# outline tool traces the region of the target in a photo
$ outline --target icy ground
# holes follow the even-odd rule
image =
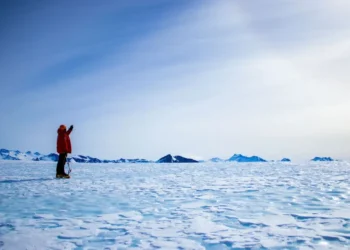
[[[0,163],[0,249],[176,249],[340,249],[350,249],[350,163],[316,163],[301,165],[274,163],[250,164],[214,163],[208,164],[74,164],[71,180],[54,179],[55,163],[26,163],[5,161]]]

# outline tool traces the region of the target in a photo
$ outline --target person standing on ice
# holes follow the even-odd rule
[[[72,152],[70,137],[69,136],[73,129],[73,125],[71,125],[67,132],[66,127],[65,125],[60,125],[60,126],[57,132],[58,133],[57,142],[57,152],[59,155],[59,157],[56,170],[56,178],[69,178],[69,175],[65,173],[64,168],[67,158],[67,154]]]

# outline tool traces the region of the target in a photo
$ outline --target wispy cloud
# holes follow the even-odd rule
[[[73,50],[61,48],[62,53],[55,54],[51,46],[52,58],[39,57],[38,65],[19,78],[14,74],[7,74],[7,78],[18,80],[33,79],[29,88],[3,100],[2,104],[9,111],[1,129],[11,126],[9,134],[1,134],[2,141],[25,147],[54,148],[54,127],[63,122],[76,124],[74,143],[76,152],[111,157],[117,156],[155,158],[167,153],[189,152],[207,158],[214,156],[228,157],[233,153],[259,154],[267,158],[294,157],[300,159],[310,158],[316,154],[325,154],[337,157],[346,157],[350,134],[349,127],[350,121],[345,115],[350,106],[347,95],[350,89],[347,67],[350,61],[348,22],[350,14],[347,1],[309,1],[305,2],[285,1],[244,2],[238,1],[202,1],[189,3],[172,10],[163,7],[163,11],[169,15],[155,15],[146,27],[125,17],[120,18],[116,29],[104,18],[126,8],[103,6],[95,13],[93,6],[87,10],[97,22],[83,20],[74,30],[62,31],[62,37],[73,36],[76,43],[84,46],[72,46]],[[122,20],[127,20],[125,29],[132,24],[137,28],[123,34],[123,39],[117,39]],[[99,29],[104,27],[103,40],[92,38],[91,29]],[[44,139],[40,142],[23,142],[23,138],[44,138],[53,133],[51,139]],[[37,128],[29,136],[22,126]],[[60,37],[52,38],[48,37],[45,43],[61,41]],[[34,55],[28,54],[23,60],[35,60]],[[86,28],[82,32],[72,33],[81,27]],[[142,13],[142,6],[137,5],[138,10]],[[10,69],[16,69],[14,62]],[[47,36],[45,28],[42,33]]]

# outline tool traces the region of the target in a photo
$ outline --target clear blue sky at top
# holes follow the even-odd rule
[[[186,1],[142,1],[105,1],[101,2],[91,1],[62,1],[58,2],[50,1],[37,1],[33,2],[23,1],[2,1],[0,31],[4,34],[0,41],[2,53],[1,65],[5,68],[8,74],[12,74],[20,65],[24,65],[24,72],[31,62],[40,64],[40,59],[48,62],[51,56],[55,58],[70,53],[68,57],[64,57],[57,62],[44,68],[38,72],[32,74],[21,82],[21,86],[28,84],[30,88],[47,84],[53,84],[57,81],[92,70],[96,67],[103,65],[104,59],[112,53],[117,53],[120,61],[127,59],[127,55],[124,51],[129,44],[145,35],[163,27],[162,20],[167,16],[175,15],[186,6]],[[15,85],[19,83],[15,82],[8,82]]]

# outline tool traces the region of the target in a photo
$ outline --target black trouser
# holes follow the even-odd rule
[[[67,153],[61,153],[63,154],[59,154],[59,157],[56,170],[56,174],[64,174],[65,172],[64,173],[64,168],[66,161]]]

